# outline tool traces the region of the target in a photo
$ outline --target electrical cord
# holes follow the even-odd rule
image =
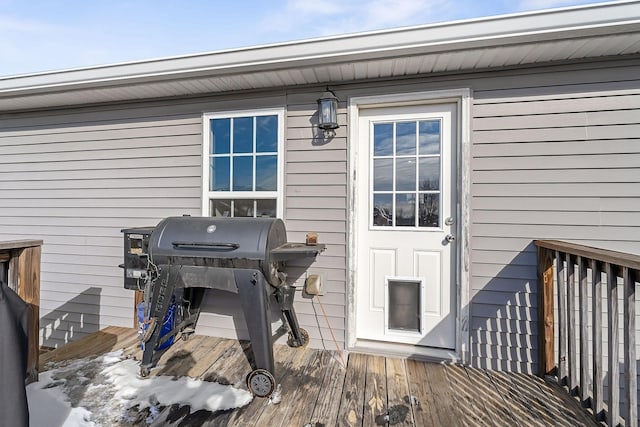
[[[344,359],[342,351],[339,346],[336,338],[327,316],[326,312],[322,303],[319,295],[316,295],[317,300],[319,304],[332,338],[335,345],[338,353],[340,357],[340,361],[343,368],[347,369],[347,364],[345,360]]]

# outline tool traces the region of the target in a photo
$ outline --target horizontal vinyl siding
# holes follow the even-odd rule
[[[200,215],[201,187],[202,113],[280,107],[288,103],[281,94],[266,93],[238,97],[233,95],[207,99],[100,107],[2,116],[0,124],[0,239],[39,238],[44,240],[42,263],[41,342],[48,346],[57,346],[108,325],[131,326],[133,316],[133,292],[123,289],[121,270],[116,266],[122,262],[122,228],[153,225],[166,216],[187,214]],[[346,127],[331,145],[317,146],[312,141],[313,129],[310,120],[316,109],[315,93],[294,96],[285,121],[286,131],[285,218],[290,240],[304,241],[307,231],[316,231],[327,248],[310,271],[325,273],[327,294],[322,299],[327,318],[322,315],[318,303],[297,293],[296,306],[301,326],[309,332],[312,346],[334,346],[329,324],[340,346],[345,343],[346,211]],[[224,292],[211,292],[205,300],[197,332],[232,338],[247,338],[248,334],[237,298]],[[290,267],[290,280],[301,286],[304,282],[304,267]],[[280,324],[278,314],[274,313],[274,329]],[[341,123],[346,124],[346,116],[341,115]]]
[[[310,273],[319,272],[326,274],[326,295],[318,298],[298,298],[296,308],[301,326],[309,331],[312,346],[326,348],[344,347],[346,341],[345,308],[346,277],[347,185],[347,116],[342,110],[338,117],[340,126],[334,138],[326,140],[316,131],[317,93],[310,91],[292,91],[287,98],[287,125],[285,179],[285,217],[290,240],[304,241],[307,232],[318,232],[320,243],[325,243],[327,248],[310,268]],[[296,281],[298,286],[303,287],[305,274]]]
[[[640,66],[626,68],[637,73],[633,78],[620,69],[581,72],[579,81],[574,81],[569,71],[547,76],[546,84],[536,86],[524,77],[522,88],[484,90],[481,83],[475,89],[472,117],[471,180],[471,348],[473,364],[483,367],[531,372],[538,370],[536,253],[532,241],[536,239],[557,239],[619,251],[640,254],[640,78]]]
[[[150,118],[145,109],[122,109],[109,112],[89,114],[81,111],[21,117],[4,116],[0,121],[0,197],[3,201],[0,211],[0,240],[35,238],[44,240],[41,270],[41,341],[43,345],[55,347],[109,325],[132,326],[132,291],[123,289],[121,269],[117,267],[122,261],[122,227],[153,225],[164,216],[186,213],[198,214],[200,207],[200,189],[201,127],[199,115],[169,116],[161,113]]]

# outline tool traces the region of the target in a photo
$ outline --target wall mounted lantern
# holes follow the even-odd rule
[[[317,100],[318,104],[318,127],[325,132],[325,137],[330,136],[334,136],[335,134],[334,130],[339,127],[337,117],[338,99],[333,91],[332,91],[327,87],[321,98]]]

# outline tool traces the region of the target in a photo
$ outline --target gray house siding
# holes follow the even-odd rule
[[[132,325],[132,294],[122,288],[120,227],[154,224],[166,215],[201,213],[201,113],[284,106],[286,111],[284,216],[291,240],[303,240],[306,232],[317,231],[328,248],[310,269],[327,273],[327,296],[321,297],[327,320],[316,302],[298,295],[296,307],[302,326],[310,332],[313,346],[333,347],[328,321],[340,345],[344,346],[346,330],[348,231],[348,154],[346,100],[354,96],[462,88],[473,89],[471,154],[470,293],[470,348],[472,365],[533,373],[537,370],[537,325],[536,260],[533,239],[561,239],[640,254],[640,141],[640,61],[619,60],[394,80],[368,81],[332,86],[341,100],[340,129],[331,142],[316,138],[312,124],[321,87],[283,89],[271,92],[249,92],[223,96],[2,115],[0,124],[0,239],[31,237],[43,239],[42,291],[43,345],[58,345],[107,325]],[[200,332],[226,337],[247,336],[236,299],[224,293],[211,293],[198,326]],[[294,278],[302,270],[292,268]]]
[[[121,274],[117,266],[122,260],[122,241],[119,231],[122,227],[155,224],[160,217],[180,212],[198,214],[200,203],[201,124],[199,116],[162,113],[161,109],[119,108],[91,109],[5,116],[0,119],[0,240],[40,235],[46,243],[42,257],[41,314],[41,341],[43,345],[56,346],[108,325],[132,326],[132,292],[123,290]]]
[[[528,338],[524,333],[535,328],[537,299],[529,291],[535,283],[535,250],[530,244],[532,238],[558,239],[631,253],[640,253],[640,84],[638,67],[619,67],[609,72],[594,70],[591,81],[584,71],[579,81],[572,81],[572,72],[558,75],[551,86],[489,91],[476,90],[473,117],[472,209],[473,313],[477,329],[472,346],[474,364],[481,366],[537,371],[537,365],[527,363],[537,357],[537,340],[521,343]],[[521,331],[488,329],[494,322],[489,315],[495,312],[495,318],[513,319]],[[506,349],[501,343],[512,341]],[[607,348],[606,333],[602,334]]]
[[[117,266],[122,262],[122,242],[120,228],[153,225],[165,216],[186,214],[199,215],[201,207],[202,112],[284,106],[288,102],[281,93],[245,94],[241,97],[219,97],[204,100],[141,104],[5,115],[0,120],[0,240],[38,236],[43,239],[41,310],[41,341],[43,345],[58,346],[109,325],[129,326],[133,324],[133,293],[123,289],[121,271]],[[342,136],[341,150],[316,148],[307,140],[312,131],[309,119],[315,103],[313,96],[305,96],[287,108],[287,140],[285,188],[285,216],[291,240],[304,240],[307,231],[317,231],[329,248],[313,268],[327,274],[327,294],[322,298],[327,318],[318,316],[319,308],[299,296],[297,307],[300,323],[310,333],[312,346],[333,346],[327,323],[333,328],[339,346],[344,346],[344,323],[346,188],[346,141]],[[228,337],[247,337],[246,328],[236,299],[225,293],[211,292],[198,325],[199,332]],[[320,183],[317,179],[318,171],[336,170]],[[317,161],[326,157],[325,167]]]

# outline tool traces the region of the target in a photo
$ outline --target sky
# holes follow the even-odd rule
[[[5,76],[166,57],[326,36],[503,14],[600,2],[596,0],[235,0],[107,0],[0,0],[0,76]]]

